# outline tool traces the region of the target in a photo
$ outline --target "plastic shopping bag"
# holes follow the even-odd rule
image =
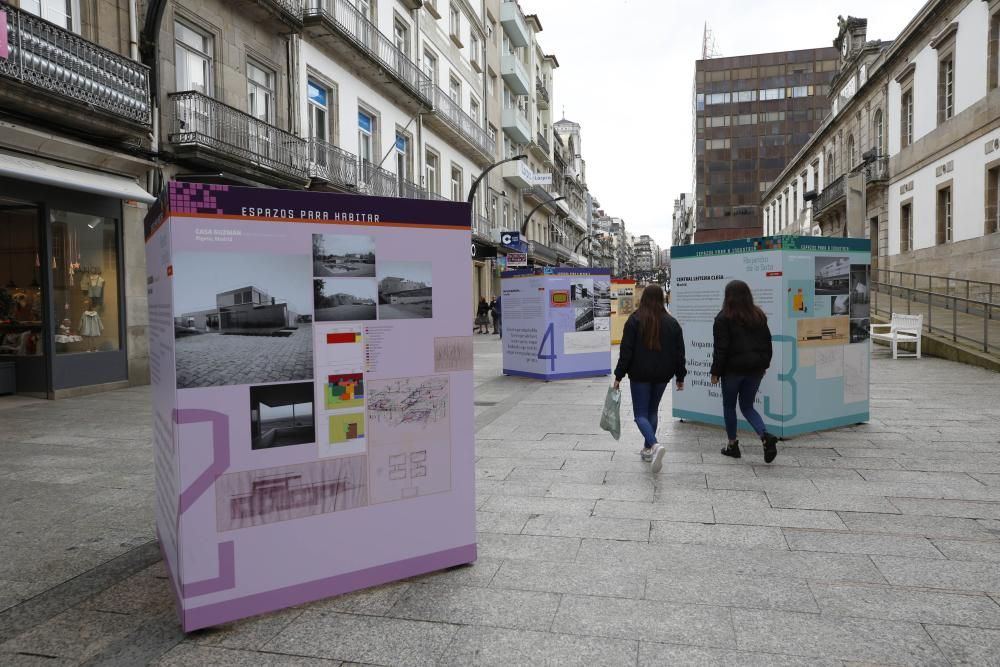
[[[621,391],[610,386],[607,393],[600,421],[600,427],[608,432],[613,436],[615,440],[619,440],[621,435],[620,414]]]

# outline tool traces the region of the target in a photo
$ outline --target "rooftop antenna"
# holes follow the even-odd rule
[[[723,56],[717,45],[714,35],[706,20],[704,24],[703,33],[702,56],[702,60],[720,57]]]

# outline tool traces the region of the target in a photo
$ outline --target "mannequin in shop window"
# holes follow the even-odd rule
[[[84,301],[84,310],[79,325],[79,334],[92,342],[90,350],[95,351],[96,339],[102,337],[104,326],[99,314],[94,309],[95,305],[92,299],[89,298]]]

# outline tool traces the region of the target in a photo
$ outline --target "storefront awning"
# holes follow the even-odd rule
[[[65,167],[19,154],[4,151],[0,151],[0,177],[7,177],[122,199],[133,200],[149,204],[154,202],[155,198],[138,185],[133,179],[80,168]]]

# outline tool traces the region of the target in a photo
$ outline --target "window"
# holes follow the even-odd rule
[[[791,185],[791,199],[792,217],[797,218],[799,212],[798,199],[798,187],[796,182]]]
[[[769,89],[763,89],[758,92],[759,100],[764,101],[784,99],[785,97],[785,88],[773,88]]]
[[[180,21],[175,21],[175,46],[176,88],[178,92],[193,91],[212,96],[212,88],[213,42],[212,37]]]
[[[727,116],[717,116],[709,117],[705,118],[707,127],[728,127],[730,124],[730,116],[726,115]]]
[[[311,78],[307,80],[308,112],[308,137],[324,141],[328,141],[329,119],[329,90],[320,83]]]
[[[730,138],[725,138],[723,139],[714,139],[706,141],[706,149],[709,150],[726,149],[730,148]]]
[[[480,70],[479,64],[480,54],[480,50],[481,50],[479,37],[475,34],[471,32],[470,37],[470,61],[473,65],[475,69]]]
[[[953,239],[953,219],[952,190],[950,185],[938,188],[937,195],[937,236],[936,240],[937,244],[950,243]]]
[[[274,83],[275,77],[274,72],[252,61],[247,61],[247,81],[248,111],[250,115],[266,123],[273,124],[274,108]]]
[[[709,105],[727,103],[731,102],[731,97],[730,93],[716,93],[714,94],[709,94],[705,96],[705,104]]]
[[[905,148],[913,143],[913,120],[914,116],[913,101],[913,91],[910,87],[902,94],[901,101],[901,147]]]
[[[395,141],[396,161],[396,169],[397,177],[402,181],[411,181],[410,174],[411,169],[410,164],[410,141],[408,137],[402,134],[397,132]]]
[[[373,137],[375,129],[375,120],[374,116],[360,109],[358,115],[358,154],[361,159],[369,162],[373,162],[374,150],[374,142]]]
[[[737,91],[733,93],[733,102],[750,102],[756,100],[756,90],[749,90],[745,91]]]
[[[913,233],[912,210],[912,204],[908,202],[900,206],[900,252],[905,252],[913,250]]]
[[[497,128],[491,124],[489,124],[487,130],[488,137],[491,141],[496,142],[497,134]]]
[[[461,11],[456,5],[452,4],[450,6],[450,22],[449,20],[450,34],[453,37],[459,37],[461,33]]]
[[[938,122],[939,124],[949,119],[954,115],[955,107],[955,78],[954,57],[954,53],[950,53],[939,61],[938,74]]]
[[[425,187],[431,194],[439,194],[440,190],[439,179],[439,158],[437,154],[429,150],[425,150]]]
[[[735,121],[734,125],[740,125],[757,124],[757,114],[753,114],[742,114],[734,117]]]
[[[437,75],[437,59],[433,52],[425,49],[423,57],[423,68],[424,72],[428,77],[435,86],[438,80]]]
[[[499,205],[499,197],[491,192],[489,202],[490,200],[489,208],[487,212],[488,218],[492,226],[496,225],[498,217]]]
[[[792,88],[791,89],[791,97],[796,98],[806,97],[809,93],[808,86],[797,86]]]
[[[490,74],[488,78],[488,94],[490,97],[494,97],[496,92],[497,80],[497,76],[494,74]]]
[[[986,175],[986,196],[985,221],[984,234],[990,234],[1000,232],[1000,163],[988,169]]]
[[[855,150],[855,143],[853,135],[849,135],[847,141],[847,147],[846,151],[848,158],[848,162],[845,166],[845,170],[849,171],[853,169],[857,163],[857,160]]]
[[[703,111],[705,106],[705,94],[696,94],[696,111]]]
[[[1000,10],[991,15],[988,48],[988,89],[1000,87]]]
[[[882,111],[880,109],[875,112],[873,120],[873,147],[876,151],[876,155],[880,156],[884,155],[884,127]]]
[[[23,0],[20,4],[21,9],[40,17],[70,31],[79,32],[79,21],[78,0]]]
[[[478,100],[473,97],[470,100],[470,114],[477,126],[481,126],[481,119],[480,104]]]
[[[510,230],[510,206],[509,202],[505,201],[503,207],[502,230]]]
[[[461,91],[461,82],[453,76],[449,76],[449,95],[453,101],[457,103],[461,107],[462,102]]]
[[[50,212],[49,236],[52,242],[53,259],[50,277],[53,303],[58,305],[55,350],[57,354],[69,354],[120,350],[119,288],[118,273],[118,220],[58,210]]]
[[[832,151],[828,151],[826,158],[826,180],[825,182],[827,186],[834,180],[835,176],[835,171],[834,156]]]
[[[410,50],[409,29],[406,23],[395,18],[394,23],[394,43],[397,49],[404,55],[409,57]]]
[[[453,164],[451,168],[451,197],[452,201],[463,201],[463,174],[460,168]]]

